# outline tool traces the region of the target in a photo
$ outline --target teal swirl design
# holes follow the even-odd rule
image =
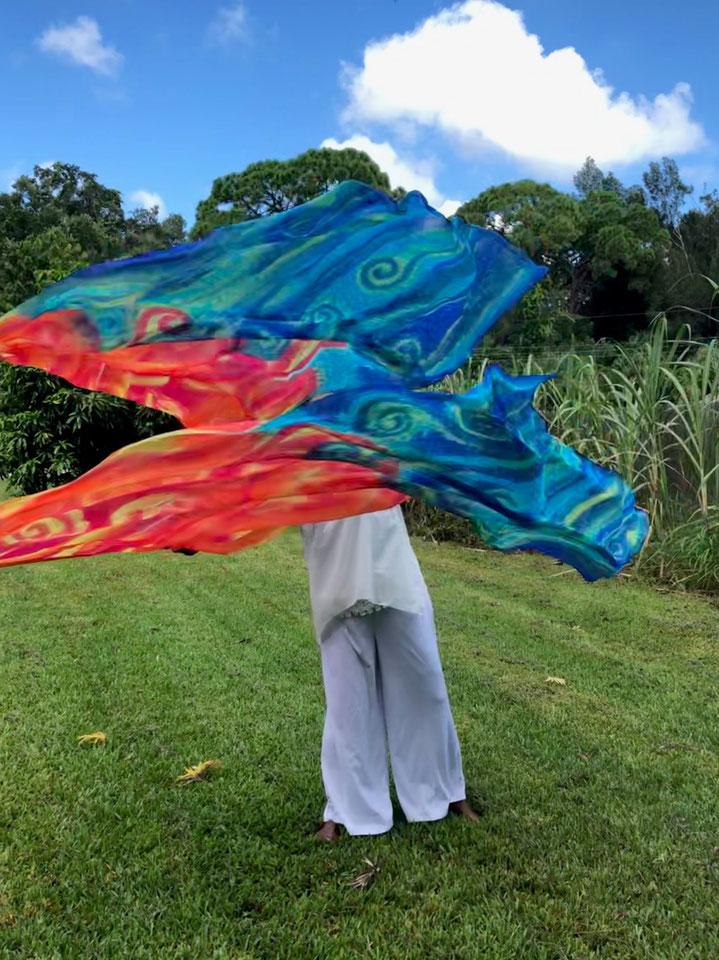
[[[306,204],[280,214],[219,229],[202,241],[86,268],[48,288],[15,310],[30,318],[61,310],[80,310],[104,350],[144,341],[136,337],[139,318],[148,307],[164,305],[183,311],[188,319],[184,329],[153,334],[154,341],[238,338],[245,340],[340,340],[414,387],[433,383],[459,367],[483,335],[546,271],[497,234],[438,214],[416,191],[397,201],[362,184],[349,181]],[[418,346],[408,353],[405,343],[414,342]]]
[[[482,382],[463,396],[439,392],[423,393],[384,385],[331,393],[260,428],[275,432],[292,425],[307,424],[346,435],[317,446],[313,455],[320,460],[338,460],[371,467],[384,475],[387,486],[471,521],[487,543],[502,550],[537,550],[574,566],[588,580],[614,576],[638,552],[648,533],[648,516],[635,506],[634,495],[618,475],[596,465],[551,436],[543,419],[533,408],[534,393],[545,377],[513,377],[490,365]]]
[[[386,257],[369,262],[361,267],[359,281],[362,289],[367,290],[381,289],[400,284],[403,278],[404,270],[396,258]]]
[[[104,366],[107,354],[118,348],[152,346],[162,361],[183,354],[163,379],[168,396],[179,383],[186,403],[203,407],[203,380],[194,378],[191,345],[214,339],[225,354],[204,378],[216,376],[223,389],[214,397],[224,429],[232,429],[221,416],[225,396],[243,401],[230,409],[266,410],[261,401],[270,396],[274,403],[263,422],[238,421],[237,430],[267,434],[266,449],[293,427],[310,427],[313,441],[304,459],[367,466],[384,486],[471,520],[487,542],[503,550],[534,549],[568,562],[589,579],[612,576],[639,551],[648,531],[647,516],[635,506],[633,493],[618,476],[595,465],[552,437],[532,404],[542,377],[510,377],[491,366],[480,384],[465,395],[420,391],[463,365],[487,330],[546,272],[499,235],[438,214],[417,192],[397,201],[362,184],[348,181],[309,203],[277,215],[217,230],[201,242],[86,268],[42,292],[0,320],[0,358],[5,330],[10,344],[4,356],[13,362],[44,362],[52,369],[45,340],[33,352],[33,330],[48,322],[64,334],[63,374],[94,385],[86,370]],[[316,498],[331,495],[330,480]],[[232,368],[232,378],[222,381],[221,371]],[[296,365],[282,368],[285,357]]]

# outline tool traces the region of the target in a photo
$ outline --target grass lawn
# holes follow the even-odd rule
[[[719,705],[719,618],[708,601],[622,582],[587,585],[544,559],[417,545],[436,608],[442,652],[472,798],[486,813],[478,826],[453,819],[430,825],[397,824],[391,834],[321,846],[311,835],[324,804],[318,763],[324,698],[298,537],[293,532],[274,544],[229,558],[156,555],[71,561],[0,570],[0,957],[32,960],[320,958],[545,960],[603,958],[662,960],[719,957]],[[175,784],[186,765],[215,757],[224,769],[206,782]],[[364,891],[350,886],[366,858],[381,862],[381,871]],[[77,735],[98,730],[108,733],[105,747],[79,746]]]

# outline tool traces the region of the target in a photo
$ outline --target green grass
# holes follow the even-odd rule
[[[541,558],[417,545],[437,611],[443,659],[472,798],[486,813],[479,826],[453,819],[430,825],[398,823],[394,831],[380,838],[345,838],[336,846],[320,846],[310,834],[323,809],[318,757],[324,707],[318,653],[310,630],[306,578],[295,533],[278,542],[234,557],[123,556],[14,568],[0,572],[0,957],[16,960],[307,958],[552,960],[585,958],[708,960],[719,956],[719,812],[717,802],[719,623],[710,602],[622,581],[588,586]],[[174,782],[186,764],[221,759],[224,770],[207,781],[181,787]],[[381,861],[382,871],[365,891],[347,884],[364,869],[363,857]],[[106,747],[80,747],[75,737],[99,729],[108,734]],[[564,687],[545,682],[549,675],[567,679]]]

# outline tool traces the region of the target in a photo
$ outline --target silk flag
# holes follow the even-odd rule
[[[125,447],[71,484],[0,504],[0,565],[113,552],[183,547],[225,554],[268,539],[288,525],[336,518],[384,508],[412,496],[471,520],[486,542],[503,550],[536,549],[573,565],[588,579],[614,575],[642,548],[648,520],[622,479],[553,439],[531,401],[542,377],[511,377],[491,366],[482,382],[463,396],[429,389],[468,360],[483,335],[546,272],[495,232],[441,216],[417,192],[397,201],[364,185],[347,181],[321,197],[283,213],[223,228],[197,243],[89,267],[46,289],[0,319],[0,359],[38,367],[88,389],[105,391],[173,414],[186,428]]]

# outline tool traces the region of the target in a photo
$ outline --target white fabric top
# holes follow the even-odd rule
[[[401,508],[396,506],[389,509],[334,521],[302,525],[305,557],[309,573],[311,604],[316,631],[319,639],[332,619],[341,615],[360,600],[413,613],[421,613],[426,606],[427,591],[418,562],[410,543]]]

